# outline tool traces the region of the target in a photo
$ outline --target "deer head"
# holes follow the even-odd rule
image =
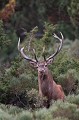
[[[52,62],[50,61],[53,61],[54,57],[59,53],[61,49],[63,44],[63,40],[64,38],[62,33],[60,31],[61,38],[59,37],[54,33],[54,38],[58,39],[60,41],[60,45],[59,46],[56,50],[55,53],[54,52],[51,56],[50,55],[47,59],[44,54],[44,60],[42,61],[38,61],[37,57],[35,53],[35,51],[33,48],[34,56],[35,59],[30,58],[26,55],[25,55],[24,51],[24,47],[20,48],[20,39],[19,37],[18,45],[18,49],[23,57],[25,59],[30,62],[33,66],[37,68],[38,72],[38,77],[39,91],[40,96],[46,96],[49,100],[53,98],[56,99],[61,98],[59,99],[63,99],[64,97],[64,93],[61,88],[61,86],[56,84],[53,79],[53,77],[51,77],[51,75],[48,69],[48,65]]]

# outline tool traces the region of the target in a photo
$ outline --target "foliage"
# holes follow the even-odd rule
[[[61,74],[65,74],[69,69],[76,69],[77,73],[79,69],[78,67],[79,63],[77,59],[73,58],[70,58],[70,57],[67,52],[69,51],[65,52],[67,51],[62,51],[64,52],[60,52],[62,53],[58,55],[58,56],[54,61],[53,66],[51,66],[54,72],[54,75],[55,73],[57,77],[58,76]],[[57,66],[57,67],[56,68],[56,66]]]
[[[59,101],[55,101],[57,102],[53,102],[53,103],[49,109],[44,108],[37,110],[39,109],[35,110],[30,111],[32,110],[25,110],[21,108],[21,109],[17,107],[15,107],[8,105],[6,106],[2,104],[0,106],[0,114],[1,112],[0,116],[1,114],[0,118],[3,120],[10,120],[8,119],[17,120],[50,120],[48,119],[53,120],[51,119],[58,120],[64,120],[62,119],[67,120],[76,120],[74,119],[78,120],[79,118],[79,108],[77,108],[77,105],[73,104],[70,103],[66,101],[65,102]],[[71,98],[73,99],[72,96]]]
[[[0,67],[2,63],[7,62],[8,66],[10,61],[11,63],[11,59],[15,58],[13,57],[16,56],[17,51],[16,50],[17,38],[15,34],[15,31],[11,30],[11,29],[7,31],[7,34],[6,31],[4,28],[5,28],[4,24],[2,20],[0,20],[0,52],[1,50],[0,55],[1,56],[0,63],[1,61]]]
[[[52,66],[50,66],[50,67],[52,71],[53,76],[54,74],[54,78],[57,83],[61,84],[66,94],[68,94],[74,92],[75,93],[78,87],[79,81],[79,76],[78,73],[79,69],[78,65],[79,67],[79,62],[77,58],[76,60],[73,56],[73,59],[70,55],[69,57],[69,52],[68,54],[65,50],[65,52],[61,52],[61,53],[56,59],[55,61],[54,59],[54,62]]]
[[[69,69],[66,74],[62,74],[57,78],[60,84],[62,85],[65,92],[67,94],[75,93],[78,88],[79,80],[78,73],[73,69]]]
[[[78,95],[72,94],[73,95],[68,95],[66,98],[67,101],[71,103],[73,103],[77,105],[79,105],[79,93]]]
[[[64,102],[57,102],[55,105],[57,106],[57,110],[54,110],[53,113],[53,117],[63,117],[73,120],[75,120],[76,117],[76,120],[79,118],[77,106],[75,104],[71,104],[67,102],[63,103]]]
[[[78,48],[79,44],[79,40],[75,40],[73,43],[72,45],[71,43],[71,48],[69,50],[69,56],[71,56],[73,58],[79,59],[79,46]],[[73,52],[72,53],[72,51],[73,51]]]
[[[77,27],[79,23],[78,23],[77,19],[78,21],[78,14],[79,16],[78,10],[79,12],[79,6],[78,8],[79,4],[79,1],[77,0],[71,0],[71,2],[69,6],[68,7],[68,12],[70,16],[71,21],[74,26]]]
[[[4,27],[3,22],[4,21],[0,20],[0,49],[2,49],[4,47],[8,46],[10,44],[10,40],[8,40],[8,38],[4,30]]]
[[[67,10],[70,17],[71,22],[75,29],[75,30],[74,34],[76,38],[79,38],[78,34],[79,30],[78,26],[79,24],[78,17],[79,19],[79,1],[77,0],[71,0],[71,2],[68,7]]]
[[[24,0],[23,1],[19,0],[15,1],[16,0],[10,0],[8,4],[6,6],[5,4],[5,0],[3,2],[2,0],[3,9],[1,10],[5,10],[3,12],[6,10],[7,12],[7,6],[9,6],[9,10],[10,9],[6,15],[2,14],[3,17],[4,15],[4,19],[6,19],[10,18],[8,19],[10,20],[5,22],[5,20],[4,21],[4,25],[5,23],[6,27],[10,29],[10,27],[11,27],[17,31],[18,30],[25,27],[26,31],[30,31],[33,27],[38,26],[41,33],[44,26],[44,21],[48,21],[59,26],[61,29],[59,30],[63,31],[63,25],[64,27],[64,32],[65,36],[72,40],[73,39],[78,38],[78,30],[79,32],[77,25],[78,27],[78,0],[60,0],[54,1],[56,0],[49,0],[49,2],[46,0],[39,0],[35,1],[33,0],[31,1],[27,0],[27,2]],[[4,4],[5,6],[4,8]]]
[[[3,9],[1,10],[0,11],[0,19],[1,19],[6,22],[8,21],[11,16],[14,12],[15,4],[16,4],[16,0],[9,0],[9,3],[5,5]]]

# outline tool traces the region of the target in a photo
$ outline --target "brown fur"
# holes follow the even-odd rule
[[[38,68],[38,79],[39,89],[39,93],[41,97],[47,97],[48,101],[50,102],[52,99],[55,100],[59,99],[64,100],[65,95],[63,90],[61,86],[62,85],[57,85],[55,81],[54,81],[52,76],[49,70],[48,71],[48,67],[47,66],[43,72],[43,70],[41,71],[40,72]]]

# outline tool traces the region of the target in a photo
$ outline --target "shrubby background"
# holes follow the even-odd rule
[[[16,120],[49,120],[47,119],[53,120],[51,119],[58,120],[79,120],[79,26],[79,1],[77,0],[48,0],[34,0],[28,1],[24,0],[23,1],[19,0],[1,0],[0,5],[0,119],[3,120],[7,120],[11,119]],[[43,60],[43,55],[44,53],[47,57],[49,56],[56,50],[57,46],[59,43],[55,38],[54,40],[53,35],[54,31],[58,36],[60,36],[59,32],[61,31],[63,34],[65,39],[64,40],[63,47],[61,51],[55,58],[53,62],[49,67],[49,68],[53,75],[54,79],[56,83],[61,84],[65,93],[66,97],[64,102],[57,100],[59,101],[52,101],[51,104],[51,108],[47,109],[43,107],[43,99],[39,97],[38,92],[38,85],[37,72],[27,61],[22,58],[17,48],[18,39],[20,36],[21,40],[21,47],[25,45],[25,51],[29,56],[33,58],[34,56],[32,51],[33,47],[36,51],[37,56],[39,60]],[[43,54],[43,47],[45,47],[45,51]]]

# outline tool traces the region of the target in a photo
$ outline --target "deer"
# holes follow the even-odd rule
[[[53,62],[54,58],[61,50],[63,43],[64,38],[62,33],[60,31],[61,38],[56,34],[55,33],[53,34],[54,38],[58,39],[60,43],[60,44],[54,53],[47,58],[46,57],[44,54],[43,58],[44,56],[44,60],[40,61],[38,60],[34,49],[33,48],[34,55],[34,59],[31,58],[26,55],[24,51],[24,47],[20,48],[20,39],[19,37],[18,45],[18,49],[20,52],[23,58],[30,62],[31,65],[32,63],[32,66],[36,68],[38,72],[38,79],[39,95],[41,97],[46,97],[47,99],[47,104],[44,105],[48,108],[50,105],[51,100],[56,100],[60,99],[64,101],[65,97],[65,96],[62,86],[58,84],[55,82],[51,73],[48,68],[48,64],[49,65]]]

